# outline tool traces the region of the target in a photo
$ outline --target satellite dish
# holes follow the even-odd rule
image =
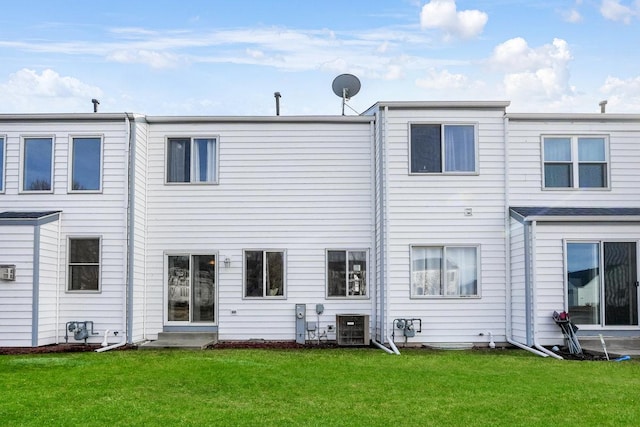
[[[351,74],[341,74],[334,79],[332,85],[333,92],[343,100],[342,105],[342,115],[344,115],[344,107],[347,100],[356,95],[359,91],[361,87],[361,83],[357,77]]]

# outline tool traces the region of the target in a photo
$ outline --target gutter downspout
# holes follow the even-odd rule
[[[509,175],[510,171],[509,166],[509,142],[508,131],[509,119],[505,115],[503,122],[503,137],[505,146],[504,151],[504,180],[505,184],[504,189],[505,211],[505,283],[506,286],[505,292],[505,303],[506,310],[505,317],[505,338],[508,343],[512,345],[542,357],[547,357],[547,354],[515,341],[512,336],[512,327],[511,274],[511,230],[509,210],[510,200]]]
[[[126,223],[125,232],[125,240],[126,244],[125,251],[126,263],[125,268],[126,286],[124,310],[124,315],[125,335],[123,338],[123,344],[127,342],[131,343],[133,324],[133,274],[132,263],[133,227],[132,221],[134,213],[132,207],[131,199],[133,196],[134,190],[133,179],[135,166],[131,160],[133,141],[136,133],[131,131],[135,124],[135,118],[128,112],[125,116],[125,124],[127,140],[127,147],[125,151],[125,164],[127,168],[127,194],[125,194],[125,219]],[[132,116],[133,122],[128,118]]]
[[[111,350],[117,348],[121,347],[127,344],[127,336],[123,337],[123,338],[121,342],[108,346],[99,348],[94,351],[96,352],[103,352]]]
[[[531,305],[532,331],[533,343],[535,348],[544,353],[559,360],[563,360],[563,357],[560,356],[540,345],[537,340],[537,329],[536,325],[537,321],[536,308],[537,301],[536,270],[536,260],[534,247],[536,247],[535,241],[536,231],[536,221],[532,221],[531,224],[531,272],[532,272],[530,280],[531,292]]]
[[[55,343],[58,344],[60,343],[59,336],[59,327],[58,327],[60,319],[60,294],[61,290],[60,275],[61,253],[61,230],[62,212],[59,213],[57,224],[57,244],[56,281],[56,304],[55,322],[56,328],[56,338]]]

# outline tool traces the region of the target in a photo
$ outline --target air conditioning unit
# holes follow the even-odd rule
[[[359,314],[336,314],[336,336],[338,345],[343,346],[356,346],[369,345],[370,343],[369,326],[369,315]]]
[[[0,265],[0,280],[11,281],[15,281],[15,272],[16,266],[14,265]]]

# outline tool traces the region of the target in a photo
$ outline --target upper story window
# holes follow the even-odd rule
[[[367,295],[367,251],[361,250],[327,250],[327,297],[362,297]]]
[[[68,291],[100,291],[100,238],[92,237],[83,237],[81,238],[69,238],[68,242],[69,246],[68,269]]]
[[[217,138],[169,138],[167,144],[167,174],[166,179],[167,183],[217,183],[217,174],[218,170],[217,163]]]
[[[468,173],[476,172],[476,147],[475,126],[470,124],[410,124],[410,172],[414,174],[433,173]]]
[[[53,179],[53,139],[49,137],[25,137],[23,141],[23,164],[22,191],[28,191],[51,192],[53,187],[52,185]]]
[[[249,298],[256,297],[284,297],[285,273],[284,251],[262,251],[248,250],[244,252],[245,266],[244,289],[244,296]]]
[[[411,246],[411,297],[470,297],[479,295],[478,278],[478,248],[474,246]]]
[[[608,171],[607,138],[602,136],[549,136],[543,138],[543,148],[544,188],[608,188]]]
[[[70,190],[74,192],[87,191],[95,192],[101,190],[101,171],[102,141],[100,137],[73,137],[72,142],[71,186]]]
[[[3,137],[0,137],[0,193],[4,192],[4,181],[5,161],[5,141]]]

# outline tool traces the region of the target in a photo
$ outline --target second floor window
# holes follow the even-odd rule
[[[53,138],[24,138],[23,154],[24,158],[23,169],[23,182],[22,191],[44,191],[48,192],[52,191]]]
[[[167,145],[167,174],[166,179],[167,183],[217,183],[217,138],[169,138]]]
[[[468,173],[476,171],[476,152],[475,125],[411,124],[410,131],[410,172],[414,174],[431,173]]]
[[[554,136],[543,138],[543,150],[544,188],[608,188],[608,178],[607,142],[604,136]]]
[[[99,191],[101,187],[101,138],[97,137],[78,137],[72,139],[72,174],[71,191]]]

